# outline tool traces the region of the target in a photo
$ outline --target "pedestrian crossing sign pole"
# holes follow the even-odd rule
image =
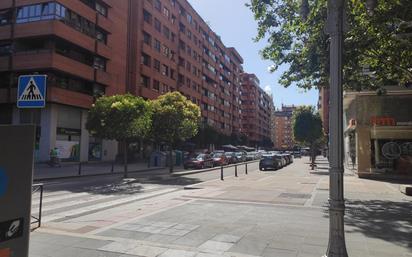
[[[23,75],[19,77],[18,83],[17,102],[17,108],[44,108],[46,101],[46,91],[47,75]]]

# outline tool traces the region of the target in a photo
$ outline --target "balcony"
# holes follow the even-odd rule
[[[16,53],[13,58],[13,69],[18,70],[25,70],[48,69],[54,69],[69,73],[91,81],[94,79],[94,69],[87,65],[69,58],[53,52],[54,51],[48,50],[41,50],[37,51],[25,52]]]
[[[112,78],[110,74],[104,71],[100,70],[96,70],[96,81],[104,85],[110,86],[112,83]]]
[[[11,25],[2,25],[4,26],[0,26],[0,40],[10,39],[11,35]]]
[[[112,31],[113,29],[113,22],[111,20],[104,16],[100,14],[97,17],[97,26],[98,26],[108,32]]]
[[[106,45],[100,42],[97,42],[97,54],[99,54],[99,55],[104,57],[108,59],[112,59],[112,50]]]
[[[57,87],[48,87],[47,92],[47,100],[52,102],[81,107],[84,108],[90,108],[93,103],[93,97],[85,94],[64,89]]]
[[[7,56],[0,56],[0,71],[4,71],[8,70],[9,66],[9,57]]]
[[[12,4],[13,0],[1,0],[0,3],[0,10],[3,9],[11,8],[12,6]]]
[[[95,43],[94,39],[74,29],[60,21],[54,20],[47,21],[42,21],[34,22],[30,23],[18,24],[16,26],[15,38],[23,38],[40,36],[51,35],[55,35],[59,37],[67,40],[90,51],[94,52]]]

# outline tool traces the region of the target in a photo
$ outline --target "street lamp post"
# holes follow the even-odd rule
[[[329,139],[330,145],[330,167],[329,171],[330,175],[329,212],[329,239],[328,248],[325,257],[348,257],[346,248],[344,226],[344,214],[345,210],[343,174],[344,173],[343,162],[343,95],[342,80],[343,72],[342,59],[343,45],[344,23],[344,0],[328,0],[328,10],[327,31],[330,36],[330,129]]]

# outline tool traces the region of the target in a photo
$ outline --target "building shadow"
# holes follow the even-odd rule
[[[361,233],[367,237],[380,239],[404,247],[412,249],[412,206],[411,202],[398,202],[383,200],[346,200],[346,207],[345,225],[352,226],[347,233]],[[326,209],[325,216],[329,216]]]

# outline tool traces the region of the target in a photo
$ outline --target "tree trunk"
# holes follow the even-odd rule
[[[128,144],[126,140],[123,142],[124,158],[124,178],[128,178]]]
[[[169,169],[170,173],[173,173],[174,162],[173,161],[173,147],[170,147],[169,152],[169,161],[170,161],[169,165]]]

